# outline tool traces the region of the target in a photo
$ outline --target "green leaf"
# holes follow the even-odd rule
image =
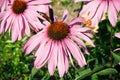
[[[11,40],[7,40],[6,43],[15,43]]]
[[[112,68],[109,68],[105,69],[101,71],[97,72],[97,75],[102,75],[100,76],[105,75],[114,74],[118,73],[116,69]]]
[[[70,80],[73,80],[73,77],[69,71],[67,74],[67,78],[68,76]]]
[[[33,77],[38,71],[38,68],[37,70],[34,66],[32,69],[32,73],[31,73]]]
[[[91,80],[99,80],[97,74],[96,73],[91,76]]]
[[[22,65],[24,66],[23,69],[24,74],[25,73],[29,72],[28,65],[26,64]]]
[[[76,79],[74,80],[79,80],[83,79],[88,76],[90,76],[92,72],[91,69],[87,69],[83,70],[81,73],[80,71],[80,76],[76,77]]]
[[[14,48],[16,46],[12,44],[8,44],[4,47],[10,48]]]
[[[25,42],[26,41],[28,37],[27,36],[23,37],[24,38],[20,41]]]
[[[35,67],[33,67],[30,75],[29,80],[33,80],[32,79],[34,76],[38,71]]]
[[[91,62],[96,60],[96,58],[92,58],[94,59],[89,59],[87,62],[87,64]]]
[[[60,4],[63,6],[68,6],[69,4],[69,2],[67,1],[62,1]]]
[[[92,73],[93,71],[93,73],[101,70],[106,66],[100,65],[96,65],[93,70]]]
[[[46,72],[45,76],[40,80],[49,80],[50,76],[48,72]]]
[[[120,56],[114,53],[112,53],[114,59],[114,63],[115,65],[119,63],[120,61]]]

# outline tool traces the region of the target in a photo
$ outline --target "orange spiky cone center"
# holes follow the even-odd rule
[[[20,14],[24,12],[27,7],[27,3],[23,0],[14,0],[12,7],[13,12],[17,14]]]
[[[61,40],[67,37],[65,36],[68,36],[69,30],[68,26],[64,23],[62,22],[61,22],[56,22],[52,23],[50,26],[49,24],[48,31],[48,35],[51,39],[56,40]]]

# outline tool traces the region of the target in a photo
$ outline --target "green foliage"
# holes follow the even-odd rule
[[[119,73],[115,70],[117,69],[110,68],[106,69],[100,71],[95,74],[102,76],[103,76],[111,74],[114,74]]]
[[[30,80],[31,80],[38,71],[34,66],[31,71],[30,78],[29,76]]]
[[[113,53],[114,61],[114,63],[115,65],[119,63],[120,61],[120,55]]]
[[[78,74],[81,74],[74,80],[79,80],[83,79],[88,76],[90,76],[92,72],[91,69],[86,69],[82,71]]]
[[[63,6],[68,6],[70,1],[62,1],[60,4]],[[71,1],[72,1],[73,0],[71,0]]]
[[[0,38],[1,39],[0,44],[1,44],[0,47],[0,72],[1,76],[0,74],[0,79],[8,80],[13,79],[23,79],[27,76],[28,76],[27,72],[28,73],[30,72],[30,68],[29,66],[33,64],[31,64],[33,60],[33,56],[25,57],[25,56],[22,51],[23,42],[18,41],[15,43],[14,43],[11,41],[10,40],[8,33],[1,35]]]

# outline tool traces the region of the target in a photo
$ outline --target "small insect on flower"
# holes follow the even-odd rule
[[[38,14],[37,11],[43,12],[44,13],[48,12],[48,8],[49,4],[51,1],[52,0],[12,0],[5,12],[1,13],[0,14],[0,20],[2,21],[0,27],[1,25],[0,30],[0,34],[4,33],[5,32],[9,29],[10,32],[11,30],[12,40],[13,42],[17,40],[17,39],[20,40],[21,40],[25,33],[28,36],[30,36],[30,28],[36,32],[43,27],[44,27],[44,25],[40,23],[39,19],[38,18],[38,17],[42,19],[44,18]]]
[[[96,23],[98,23],[104,16],[107,11],[108,17],[108,18],[112,26],[116,26],[116,25],[118,14],[120,10],[120,4],[119,6],[120,0],[74,0],[75,2],[84,1],[88,1],[88,2],[83,8],[80,13],[80,15],[82,15],[88,13],[88,18],[87,16],[88,21],[90,19],[92,19],[92,26],[96,25]]]
[[[85,59],[82,51],[83,51],[87,54],[89,54],[89,53],[85,45],[84,41],[88,42],[88,43],[94,47],[95,46],[91,40],[92,36],[90,33],[87,32],[91,29],[85,27],[84,28],[82,24],[80,26],[80,23],[83,23],[85,22],[84,18],[73,18],[69,23],[65,23],[66,20],[68,15],[68,11],[66,9],[64,12],[63,16],[62,21],[58,21],[57,17],[53,15],[53,10],[50,7],[50,11],[52,14],[50,13],[50,17],[45,17],[47,18],[45,22],[44,20],[43,23],[47,26],[42,29],[44,30],[42,30],[35,35],[30,38],[26,43],[23,48],[23,51],[26,51],[26,55],[30,54],[34,49],[36,50],[35,55],[36,58],[34,62],[34,66],[38,69],[39,69],[45,65],[48,61],[48,68],[50,75],[53,75],[56,68],[57,66],[60,77],[63,77],[64,73],[67,73],[69,68],[68,58],[73,66],[74,66],[74,64],[72,60],[72,57],[74,57],[80,67],[84,67],[82,66],[86,65],[86,61]]]

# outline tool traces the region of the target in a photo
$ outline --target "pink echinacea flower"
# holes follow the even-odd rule
[[[86,21],[83,19],[85,18],[75,18],[71,20],[67,25],[65,22],[66,18],[67,19],[68,12],[69,11],[65,10],[63,16],[62,21],[58,21],[57,17],[52,18],[51,20],[52,22],[47,21],[43,22],[43,23],[47,26],[42,29],[44,30],[42,30],[35,35],[30,38],[26,43],[23,48],[23,51],[26,51],[26,55],[30,54],[34,49],[36,50],[35,55],[36,58],[34,62],[34,66],[38,69],[39,69],[45,65],[48,61],[48,68],[50,75],[53,75],[56,68],[57,66],[60,77],[63,77],[64,73],[67,73],[69,68],[69,67],[68,58],[73,66],[74,66],[72,59],[72,57],[74,57],[80,67],[84,67],[82,66],[86,65],[86,61],[83,55],[82,49],[86,54],[90,54],[89,53],[85,45],[84,41],[88,42],[90,45],[94,46],[93,42],[91,41],[92,35],[86,31],[90,30],[90,29],[86,27],[81,27],[84,25],[79,25],[78,23]]]
[[[92,21],[92,26],[93,26],[97,23],[102,19],[106,12],[107,10],[108,12],[107,11],[108,15],[108,18],[110,22],[112,25],[112,26],[116,26],[117,18],[118,17],[118,13],[120,10],[120,3],[119,5],[120,1],[120,0],[74,0],[75,2],[82,1],[88,1],[90,2],[86,4],[85,7],[84,6],[80,13],[80,15],[82,15],[88,13],[88,18],[87,16],[88,21],[90,18]]]
[[[38,17],[42,18],[37,12],[37,11],[42,12],[47,12],[48,10],[49,2],[50,4],[51,0],[11,0],[11,5],[10,3],[7,9],[7,10],[2,13],[0,13],[0,18],[1,22],[0,29],[0,34],[1,34],[7,31],[7,30],[11,31],[12,40],[13,42],[17,40],[17,39],[20,40],[23,36],[25,34],[28,36],[30,36],[30,26],[31,28],[31,29],[37,32],[38,30],[39,32],[39,28],[40,30],[43,26],[39,21]]]

